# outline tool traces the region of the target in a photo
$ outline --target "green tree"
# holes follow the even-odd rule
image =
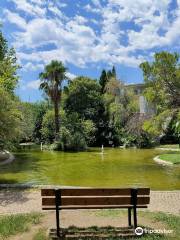
[[[44,72],[40,73],[40,77],[41,81],[40,87],[50,99],[52,102],[54,106],[54,110],[55,128],[55,139],[57,139],[58,138],[60,123],[59,109],[61,100],[62,90],[62,84],[64,80],[68,79],[66,75],[67,69],[63,64],[62,62],[54,60],[52,60],[51,63],[45,66]]]
[[[112,72],[112,76],[113,78],[117,78],[116,73],[115,65],[114,67],[113,65]]]
[[[43,116],[41,128],[40,133],[41,131],[41,140],[46,143],[53,143],[54,139],[55,128],[54,113],[52,110],[48,110]]]
[[[140,64],[140,68],[142,69],[146,86],[145,95],[148,101],[155,103],[157,107],[158,112],[160,112],[167,108],[175,108],[180,107],[180,74],[179,55],[176,53],[172,54],[167,52],[162,51],[164,52],[156,53],[154,56],[154,60],[152,63],[146,62]]]
[[[82,150],[86,148],[89,144],[94,141],[95,135],[94,137],[95,130],[96,132],[95,126],[91,120],[86,120],[80,119],[78,114],[76,113],[71,113],[67,115],[66,112],[61,110],[61,126],[59,136],[59,140],[55,142],[55,143],[51,145],[51,149],[58,150]],[[54,111],[50,110],[43,116],[42,128],[41,130],[44,142],[49,143],[53,143],[54,138],[54,134],[55,124],[53,120],[53,112]]]
[[[33,134],[35,125],[38,112],[37,109],[37,105],[35,103],[21,102],[19,104],[19,109],[21,113],[22,117],[20,125],[21,133],[20,137],[20,141],[25,142],[29,141],[33,141]]]
[[[18,76],[17,78],[16,72],[18,68],[16,61],[15,53],[14,49],[10,49],[8,48],[8,44],[2,33],[2,31],[0,31],[0,142],[1,148],[10,147],[12,146],[12,141],[16,142],[19,138],[20,132],[20,122],[22,118],[22,116],[18,108],[19,104],[19,102],[17,98],[14,93],[14,91],[18,81]]]
[[[179,147],[180,149],[180,110],[179,110],[176,116],[176,118],[173,125],[174,133],[177,138],[178,138]]]
[[[105,87],[108,81],[107,74],[105,70],[103,70],[100,77],[99,82],[99,83],[101,86],[101,93],[104,93]]]
[[[21,133],[20,124],[22,117],[21,113],[17,108],[17,104],[18,106],[19,102],[14,100],[10,94],[2,88],[0,88],[0,135],[0,149],[12,147],[12,143],[13,141],[16,142],[19,137]]]
[[[81,119],[90,120],[94,122],[98,121],[99,111],[101,107],[102,100],[100,92],[100,86],[97,81],[91,79],[87,77],[82,77],[82,76],[74,79],[69,85],[66,89],[66,97],[65,101],[64,108],[67,112],[68,113],[74,113],[72,112],[78,113]]]
[[[0,61],[2,61],[5,57],[6,53],[7,55],[8,50],[8,46],[7,41],[4,37],[2,33],[2,31],[0,31]]]
[[[127,124],[132,117],[138,110],[138,100],[131,90],[127,89],[125,85],[120,81],[113,77],[107,82],[105,89],[105,93],[103,96],[106,113],[108,117],[108,134],[109,142],[113,143],[114,145],[118,145],[122,143],[122,139],[123,139],[128,136],[128,140],[129,138],[128,133],[126,127]]]
[[[172,122],[176,117],[180,107],[180,74],[179,55],[176,53],[169,53],[163,51],[154,55],[154,60],[152,63],[146,62],[142,63],[140,66],[143,72],[145,84],[146,84],[146,88],[144,93],[147,100],[155,105],[157,110],[155,115],[150,119],[145,122],[143,127],[146,131],[152,135],[157,138],[161,138],[165,135],[174,131],[172,127]]]
[[[7,43],[6,39],[3,36],[2,32],[0,30],[0,87],[3,88],[10,93],[13,94],[18,82],[18,77],[16,73],[19,67],[19,66],[17,63],[17,59],[15,54],[15,50],[12,48],[9,49]]]
[[[33,140],[38,143],[42,142],[43,141],[42,130],[41,132],[43,121],[44,115],[45,115],[47,111],[51,109],[51,107],[48,102],[44,101],[36,103],[36,116],[33,132]],[[54,120],[54,115],[53,118]]]

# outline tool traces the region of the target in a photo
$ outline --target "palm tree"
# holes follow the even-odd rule
[[[62,90],[62,84],[64,80],[68,79],[68,77],[66,75],[67,69],[63,64],[61,61],[53,60],[52,59],[51,63],[45,66],[44,72],[40,73],[39,76],[39,77],[41,81],[40,85],[40,89],[44,91],[45,93],[50,99],[54,106],[55,126],[55,138],[57,141],[60,126],[60,122],[59,109],[61,100]]]

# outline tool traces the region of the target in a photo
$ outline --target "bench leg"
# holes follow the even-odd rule
[[[59,214],[59,210],[56,210],[56,226],[57,236],[60,237],[60,223]]]
[[[134,219],[134,228],[138,227],[137,226],[137,210],[135,206],[133,209],[134,215],[133,213]]]
[[[131,208],[128,208],[128,224],[130,228],[131,226]]]

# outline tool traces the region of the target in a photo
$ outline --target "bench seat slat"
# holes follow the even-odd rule
[[[61,210],[71,210],[75,209],[73,210],[84,209],[112,209],[125,208],[129,208],[134,206],[132,205],[92,205],[86,206],[82,205],[81,207],[81,205],[75,206],[77,205],[73,206],[73,205],[71,206],[62,206],[58,208]],[[46,207],[42,207],[42,210],[56,210],[56,209],[53,205],[52,207],[46,206],[48,207],[44,206]],[[147,205],[137,205],[137,208],[147,208]]]
[[[107,188],[103,189],[99,188],[82,188],[76,189],[70,188],[72,189],[61,189],[61,196],[97,196],[122,195],[131,195],[131,188],[118,189],[116,188]],[[55,196],[55,189],[41,189],[41,196]],[[150,193],[150,189],[148,188],[139,188],[137,192],[137,195],[149,195]]]
[[[117,196],[119,197],[70,197],[62,197],[61,200],[61,206],[72,205],[125,205],[133,203],[131,197],[121,197]],[[55,198],[42,198],[42,205],[45,206],[51,206],[55,205]],[[138,197],[137,200],[137,205],[140,204],[148,204],[149,202],[149,197]]]

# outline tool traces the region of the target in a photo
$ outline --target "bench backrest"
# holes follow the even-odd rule
[[[150,199],[149,195],[150,195],[150,188],[141,188],[135,189],[129,188],[123,189],[107,188],[103,189],[99,188],[76,188],[66,189],[41,189],[42,203],[42,210],[51,210],[59,208],[60,209],[88,209],[92,208],[96,209],[103,208],[114,208],[131,207],[135,205],[140,208],[146,208],[149,203]]]

